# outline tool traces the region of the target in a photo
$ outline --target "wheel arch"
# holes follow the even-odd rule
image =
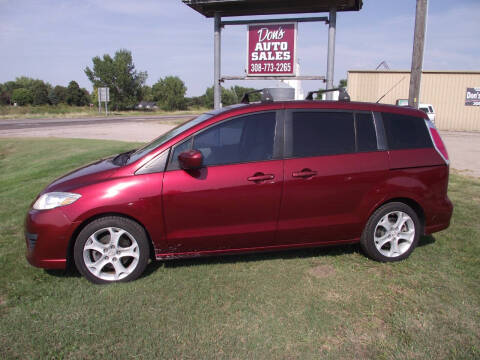
[[[74,261],[74,247],[76,239],[81,231],[89,224],[94,221],[101,218],[106,217],[112,216],[125,218],[135,222],[142,227],[146,234],[148,240],[150,253],[150,257],[153,261],[155,258],[155,253],[152,239],[147,229],[140,221],[133,217],[122,213],[111,212],[102,213],[96,214],[88,218],[83,221],[77,226],[69,240],[66,257],[67,263],[67,270],[75,266]]]
[[[396,197],[384,201],[376,206],[369,214],[367,218],[367,222],[372,215],[378,209],[386,204],[394,202],[399,202],[403,203],[407,205],[413,209],[417,215],[420,221],[421,227],[421,235],[424,235],[425,227],[425,213],[422,206],[416,201],[413,199],[406,197]]]

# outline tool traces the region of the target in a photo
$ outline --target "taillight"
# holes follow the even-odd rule
[[[438,131],[433,123],[429,120],[425,119],[425,122],[429,131],[433,143],[435,148],[437,151],[445,161],[448,166],[449,163],[449,159],[447,150],[442,140]]]

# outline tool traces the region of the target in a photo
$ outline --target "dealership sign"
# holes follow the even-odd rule
[[[466,92],[465,105],[470,106],[480,106],[480,87],[475,87],[477,88],[467,88]]]
[[[264,24],[249,25],[247,31],[247,76],[295,76],[297,23],[293,22],[292,23]]]

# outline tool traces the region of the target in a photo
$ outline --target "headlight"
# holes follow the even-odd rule
[[[49,192],[51,193],[46,193],[39,197],[37,201],[33,204],[33,209],[39,210],[43,210],[50,209],[71,204],[82,196],[79,194],[63,192]]]

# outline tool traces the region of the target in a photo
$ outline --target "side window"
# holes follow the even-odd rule
[[[193,148],[201,151],[204,157],[204,164],[208,166],[257,161],[269,160],[273,158],[273,151],[275,127],[275,112],[268,112],[243,116],[220,124],[212,127],[196,135],[193,140]]]
[[[169,150],[165,150],[159,155],[153,159],[151,160],[141,168],[134,173],[137,175],[163,172],[165,169],[166,164],[168,159]]]
[[[173,150],[170,162],[168,166],[168,170],[179,169],[178,159],[178,155],[184,151],[191,149],[195,149],[201,151],[204,158],[204,165],[208,166],[230,164],[246,162],[270,160],[273,156],[276,116],[275,112],[266,112],[239,117],[213,126],[195,135],[185,142],[178,145]]]
[[[390,149],[394,150],[405,149],[428,148],[433,146],[424,119],[412,116],[389,113],[382,113],[382,116],[386,133],[388,145]]]
[[[377,141],[374,123],[371,113],[358,113],[355,115],[356,123],[357,145],[357,150],[360,152],[377,151]]]
[[[173,148],[172,155],[171,155],[167,170],[172,170],[181,168],[180,167],[178,161],[178,156],[183,152],[191,149],[192,138],[190,138],[185,141],[177,145]]]
[[[292,157],[303,157],[327,155],[351,153],[355,152],[355,136],[353,114],[349,112],[326,112],[310,111],[302,112],[293,112],[292,125]]]

